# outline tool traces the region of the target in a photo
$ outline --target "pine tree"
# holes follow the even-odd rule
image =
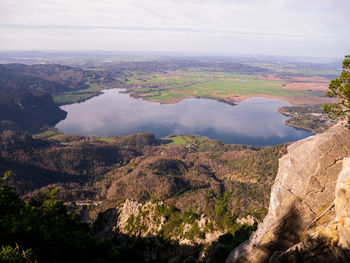
[[[332,104],[324,104],[323,109],[327,112],[329,116],[334,118],[344,116],[347,120],[347,127],[350,128],[350,55],[346,55],[343,61],[342,71],[339,77],[331,81],[329,85],[329,91],[326,92],[326,96],[330,97],[334,97],[339,99],[338,101]]]

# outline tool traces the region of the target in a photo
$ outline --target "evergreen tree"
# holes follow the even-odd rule
[[[329,116],[333,117],[338,117],[342,116],[346,118],[348,122],[346,127],[350,127],[350,55],[346,55],[343,61],[343,69],[339,77],[331,81],[329,85],[329,91],[326,92],[326,96],[330,97],[334,97],[339,99],[338,101],[332,104],[324,104],[323,109],[327,112]]]

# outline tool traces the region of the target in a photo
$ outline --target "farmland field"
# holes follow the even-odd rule
[[[211,98],[230,103],[235,103],[254,96],[276,98],[284,100],[294,104],[315,104],[322,103],[327,100],[324,96],[324,91],[327,89],[329,80],[325,77],[299,77],[295,76],[281,77],[277,75],[254,75],[234,74],[222,72],[198,71],[190,71],[173,71],[162,73],[143,74],[138,72],[131,75],[134,75],[125,82],[125,86],[127,90],[133,97],[142,98],[146,100],[164,103],[175,103],[185,98],[191,98],[195,97],[206,98]]]
[[[250,97],[263,97],[279,99],[294,104],[322,104],[330,99],[324,96],[330,81],[336,77],[339,72],[333,64],[276,62],[266,63],[240,63],[225,60],[185,59],[166,59],[143,61],[117,61],[106,64],[95,62],[81,65],[89,77],[86,83],[90,88],[71,90],[54,95],[55,102],[60,105],[83,101],[87,99],[100,94],[103,89],[122,88],[132,97],[160,103],[176,103],[186,98],[210,98],[231,104],[237,103]]]

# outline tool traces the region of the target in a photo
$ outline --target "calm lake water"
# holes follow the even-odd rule
[[[234,106],[208,99],[186,99],[176,104],[162,104],[130,98],[128,94],[122,94],[116,89],[106,91],[101,95],[80,103],[60,107],[68,113],[67,118],[56,125],[58,129],[66,133],[73,134],[104,136],[120,136],[140,132],[151,132],[158,138],[164,137],[171,134],[192,134],[206,136],[213,139],[219,139],[226,143],[244,144],[260,146],[280,144],[289,141],[295,141],[310,136],[311,132],[296,129],[285,125],[284,121],[289,118],[279,113],[275,109],[289,104],[283,101],[265,98],[250,98]]]

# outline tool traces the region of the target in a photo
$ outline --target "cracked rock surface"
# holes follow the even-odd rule
[[[350,130],[339,124],[325,132],[293,143],[288,148],[288,153],[279,160],[279,170],[272,189],[268,214],[250,239],[231,252],[226,262],[248,262],[252,263],[269,262],[312,262],[309,258],[314,258],[318,262],[335,262],[339,256],[338,246],[347,249],[350,244],[350,161],[345,157],[350,157]],[[318,256],[326,261],[317,260]]]

